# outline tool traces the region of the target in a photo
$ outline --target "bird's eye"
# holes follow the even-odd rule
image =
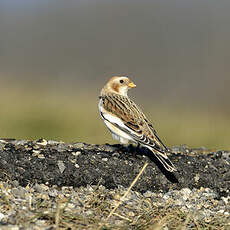
[[[121,85],[123,82],[124,84],[124,80],[120,80]]]

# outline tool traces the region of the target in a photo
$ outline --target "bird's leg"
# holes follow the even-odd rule
[[[129,147],[132,152],[138,152],[140,149],[140,144],[135,142],[136,143],[129,144]]]

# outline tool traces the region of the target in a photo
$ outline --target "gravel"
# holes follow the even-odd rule
[[[63,187],[59,188],[55,185],[50,187],[44,184],[36,184],[25,188],[17,187],[7,183],[1,183],[0,220],[0,229],[55,229],[57,221],[55,218],[58,211],[60,216],[59,227],[64,229],[71,225],[73,229],[80,229],[85,224],[89,230],[97,227],[101,224],[113,226],[132,226],[138,223],[144,215],[151,216],[152,219],[158,219],[168,214],[177,213],[176,217],[181,216],[189,216],[194,219],[188,223],[194,227],[194,220],[199,224],[210,226],[214,220],[220,218],[222,223],[221,229],[227,228],[230,221],[230,196],[218,199],[218,194],[213,190],[206,188],[195,189],[184,188],[180,190],[171,190],[166,193],[147,191],[143,194],[135,191],[131,191],[120,206],[115,215],[106,222],[106,218],[111,210],[121,198],[127,190],[121,186],[116,189],[106,189],[103,185],[95,186],[89,186],[76,188],[70,187]],[[160,213],[161,217],[156,218],[155,215]]]

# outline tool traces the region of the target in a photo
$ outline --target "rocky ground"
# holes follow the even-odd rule
[[[62,229],[189,229],[230,229],[230,153],[226,151],[209,151],[205,148],[195,149],[190,149],[185,146],[173,147],[172,152],[169,156],[179,171],[172,173],[166,172],[147,149],[132,146],[110,145],[92,145],[81,143],[66,144],[61,142],[41,140],[33,141],[2,139],[0,143],[0,176],[1,180],[0,187],[0,229],[53,229],[58,227]],[[143,166],[148,161],[148,166],[135,185],[111,218],[106,219],[113,208],[119,201]]]

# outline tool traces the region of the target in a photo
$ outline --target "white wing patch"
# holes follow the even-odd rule
[[[122,144],[126,144],[130,141],[135,142],[130,136],[116,127],[106,120],[104,120],[105,123],[108,128],[111,132],[112,133],[112,137],[116,140],[120,141]]]
[[[114,123],[121,127],[125,128],[126,127],[120,118],[119,118],[108,113],[103,113],[104,118],[109,121],[109,122]]]
[[[128,129],[122,121],[121,119],[115,116],[110,114],[105,111],[102,105],[103,104],[99,102],[99,110],[102,115],[102,119],[103,119],[107,127],[112,133],[112,135],[115,140],[119,140],[122,144],[127,144],[129,140],[130,141],[135,142],[133,138],[125,132],[121,130],[118,127],[121,127],[124,129]],[[116,124],[118,126],[117,128],[115,125],[112,124]]]

